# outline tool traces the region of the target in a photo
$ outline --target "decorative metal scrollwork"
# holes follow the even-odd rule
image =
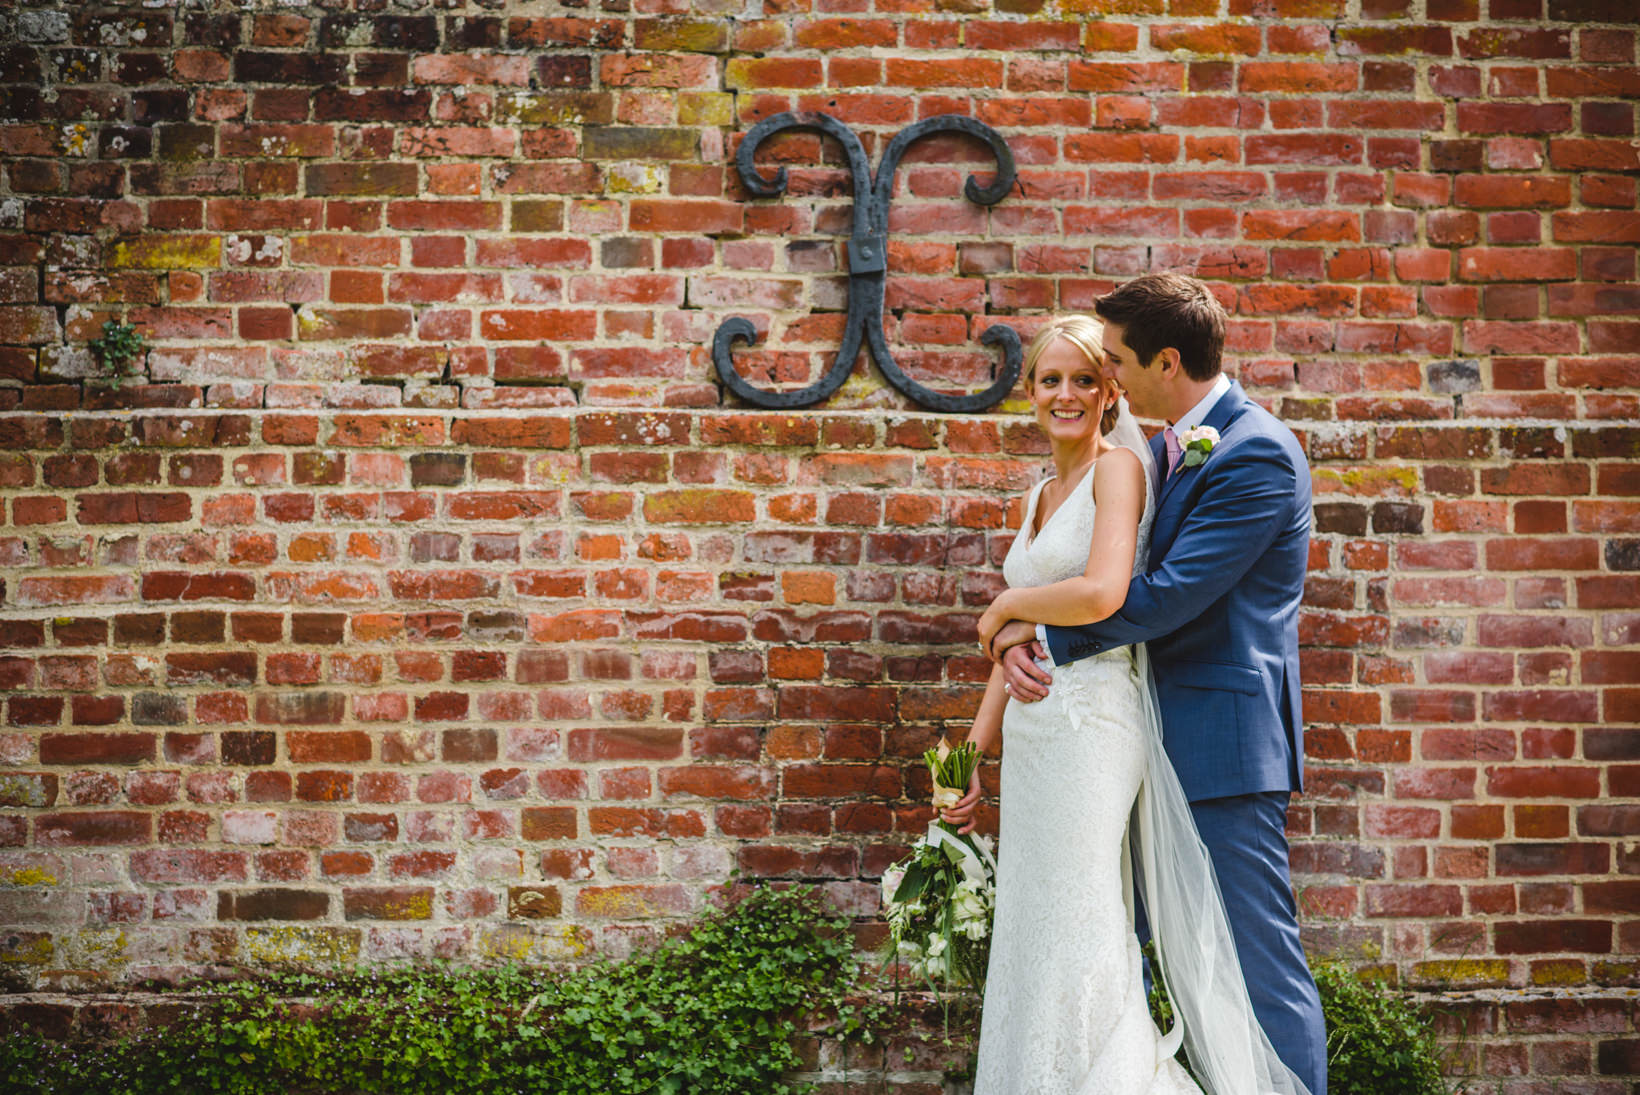
[[[882,326],[886,264],[886,228],[895,172],[907,148],[921,137],[940,132],[961,132],[987,143],[997,162],[994,181],[984,187],[970,174],[963,190],[968,199],[980,205],[995,205],[1012,187],[1017,177],[1013,157],[1004,140],[990,126],[961,115],[942,115],[919,121],[897,134],[887,147],[873,179],[861,141],[848,127],[825,113],[787,111],[760,122],[747,135],[737,151],[736,165],[746,189],[760,197],[778,196],[787,188],[787,170],[782,166],[772,181],[761,177],[753,163],[758,146],[774,134],[791,129],[817,130],[840,141],[847,155],[854,189],[853,230],[848,245],[849,275],[846,332],[833,363],[818,381],[798,391],[767,391],[751,385],[734,367],[731,347],[737,339],[752,345],[757,339],[753,324],[740,316],[727,319],[714,334],[712,353],[718,377],[736,395],[755,406],[778,409],[808,406],[830,397],[848,377],[864,339],[878,368],[894,387],[921,405],[937,411],[966,412],[985,410],[1009,394],[1020,375],[1022,353],[1019,335],[1010,327],[995,324],[980,334],[981,343],[1002,346],[1004,364],[991,385],[982,391],[955,397],[930,390],[907,376],[895,363],[884,338]]]

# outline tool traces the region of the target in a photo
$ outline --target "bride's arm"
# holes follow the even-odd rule
[[[1000,735],[1003,712],[1007,698],[1004,688],[1004,669],[1002,665],[994,664],[980,707],[966,740],[973,743],[981,754],[985,753]],[[941,813],[941,820],[960,826],[959,832],[965,833],[974,829],[976,808],[981,797],[980,766],[976,764],[967,791],[957,804]]]
[[[980,706],[966,740],[973,743],[981,753],[986,752],[996,741],[1000,735],[1003,712],[1007,698],[1004,689],[1004,673],[1001,666],[994,665]]]
[[[1145,498],[1144,471],[1137,455],[1124,448],[1114,449],[1100,457],[1093,474],[1093,488],[1097,503],[1087,569],[1083,575],[1050,585],[1006,590],[996,598],[980,619],[979,632],[982,645],[989,651],[992,638],[1010,619],[1057,626],[1073,626],[1097,622],[1114,614],[1124,602],[1132,576],[1138,529]]]

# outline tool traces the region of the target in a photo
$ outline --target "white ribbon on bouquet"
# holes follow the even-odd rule
[[[961,840],[943,828],[937,819],[929,823],[925,840],[932,845],[952,850],[965,875],[978,881],[984,881],[984,871],[988,868],[994,878],[996,867],[995,859],[983,840],[976,837],[971,843]],[[975,868],[971,872],[969,866]]]

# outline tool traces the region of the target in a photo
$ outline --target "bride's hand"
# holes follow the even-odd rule
[[[1014,618],[1008,606],[1010,591],[1005,591],[996,597],[982,615],[977,626],[980,643],[987,656],[995,660],[999,652],[994,651],[992,644],[997,634]]]
[[[1036,627],[1032,624],[1018,619],[1005,620],[988,638],[982,635],[982,649],[988,658],[995,662],[1002,663],[1006,652],[1013,646],[1034,642],[1036,638]]]
[[[976,822],[976,809],[981,796],[980,765],[976,765],[971,775],[968,791],[955,805],[941,812],[942,821],[959,826],[958,832],[965,834],[973,830]]]

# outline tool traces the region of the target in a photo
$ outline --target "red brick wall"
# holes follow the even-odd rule
[[[784,199],[748,200],[728,164],[740,134],[781,109],[826,110],[855,128],[873,155],[909,122],[952,111],[996,125],[1020,162],[1020,187],[989,212],[959,197],[981,150],[944,137],[914,151],[901,171],[891,224],[888,337],[902,366],[926,382],[982,383],[992,357],[975,336],[994,321],[1030,328],[1143,270],[1180,268],[1210,280],[1232,311],[1232,371],[1304,438],[1314,469],[1317,525],[1304,625],[1310,790],[1292,812],[1295,873],[1315,947],[1386,963],[1419,987],[1549,990],[1572,1019],[1496,1023],[1473,1067],[1495,1076],[1628,1075],[1640,1044],[1619,990],[1640,980],[1640,484],[1636,18],[1629,0],[948,0],[734,3],[605,0],[601,5],[178,8],[64,5],[0,11],[0,458],[3,726],[0,739],[0,958],[27,983],[62,983],[66,969],[130,978],[230,962],[421,955],[550,957],[613,950],[705,905],[730,873],[820,880],[862,917],[874,912],[876,874],[927,818],[918,754],[943,726],[960,735],[985,668],[969,641],[1043,448],[1021,413],[943,418],[909,406],[867,365],[822,409],[754,414],[721,397],[704,346],[727,315],[747,314],[766,336],[742,361],[790,384],[817,378],[841,335],[849,187],[834,146],[792,135],[768,147],[793,180]],[[154,348],[121,385],[101,379],[85,345],[111,317],[147,331]]]

